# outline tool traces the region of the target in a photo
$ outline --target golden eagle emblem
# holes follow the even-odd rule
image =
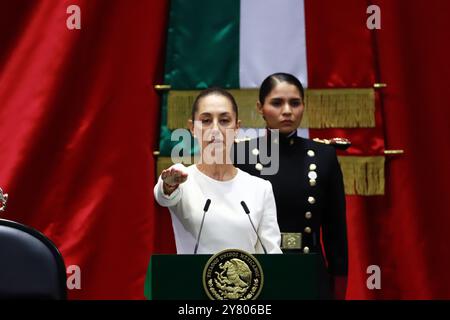
[[[262,289],[263,281],[263,275],[261,267],[255,257],[250,254],[240,250],[234,249],[230,249],[218,253],[210,258],[205,267],[203,274],[203,282],[205,291],[210,299],[215,300],[251,300],[256,299]]]

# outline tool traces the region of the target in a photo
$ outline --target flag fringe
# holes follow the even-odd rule
[[[354,89],[307,89],[305,92],[305,111],[302,122],[301,127],[306,128],[352,128],[375,127],[375,93],[373,88],[356,88]],[[167,124],[169,129],[186,128],[188,119],[191,119],[191,112],[193,103],[200,90],[172,90],[168,92],[167,113]],[[243,127],[252,128],[264,128],[265,124],[261,116],[257,111],[256,107],[256,103],[258,99],[258,89],[230,89],[229,92],[234,96],[239,107],[239,116]]]
[[[305,112],[301,127],[310,128],[358,128],[375,127],[375,94],[374,89],[312,89],[305,92]]]
[[[385,173],[384,169],[385,165],[385,156],[372,156],[368,157],[352,156],[339,156],[338,159],[342,170],[345,190],[346,195],[361,195],[365,196],[384,195],[385,191]]]
[[[385,191],[385,183],[384,174],[385,156],[379,156],[364,157],[354,156],[339,156],[338,158],[342,170],[345,189],[345,193],[348,195],[359,195],[364,196],[383,195]],[[195,163],[193,157],[189,156],[182,158],[178,158],[172,161],[171,157],[166,157],[160,156],[157,160],[157,175],[159,176],[163,170],[168,168],[175,163],[181,163],[188,165]]]

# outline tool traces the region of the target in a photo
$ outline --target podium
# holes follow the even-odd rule
[[[297,300],[330,299],[328,278],[322,256],[316,252],[309,254],[257,254],[253,255],[260,263],[264,276],[264,283],[258,300]],[[153,255],[150,260],[146,277],[144,293],[147,299],[154,300],[209,300],[204,290],[202,278],[204,267],[212,255]]]

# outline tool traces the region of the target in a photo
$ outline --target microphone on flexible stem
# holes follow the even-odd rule
[[[204,210],[203,215],[199,231],[196,243],[194,251],[194,254],[197,254],[197,252],[199,244],[201,234],[205,218],[206,212],[208,211],[211,201],[210,199],[207,199],[205,204],[204,207],[203,212]]]
[[[257,238],[259,241],[262,247],[265,254],[267,254],[267,251],[262,242],[258,234],[256,229],[250,216],[250,212],[245,202],[244,201],[240,201],[242,202],[240,203],[248,217],[250,222],[252,226],[254,231],[255,231]]]

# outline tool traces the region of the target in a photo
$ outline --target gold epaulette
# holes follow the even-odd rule
[[[344,150],[348,149],[351,145],[351,141],[347,139],[343,138],[339,138],[325,139],[314,138],[313,141],[326,144],[331,145],[338,149]]]

